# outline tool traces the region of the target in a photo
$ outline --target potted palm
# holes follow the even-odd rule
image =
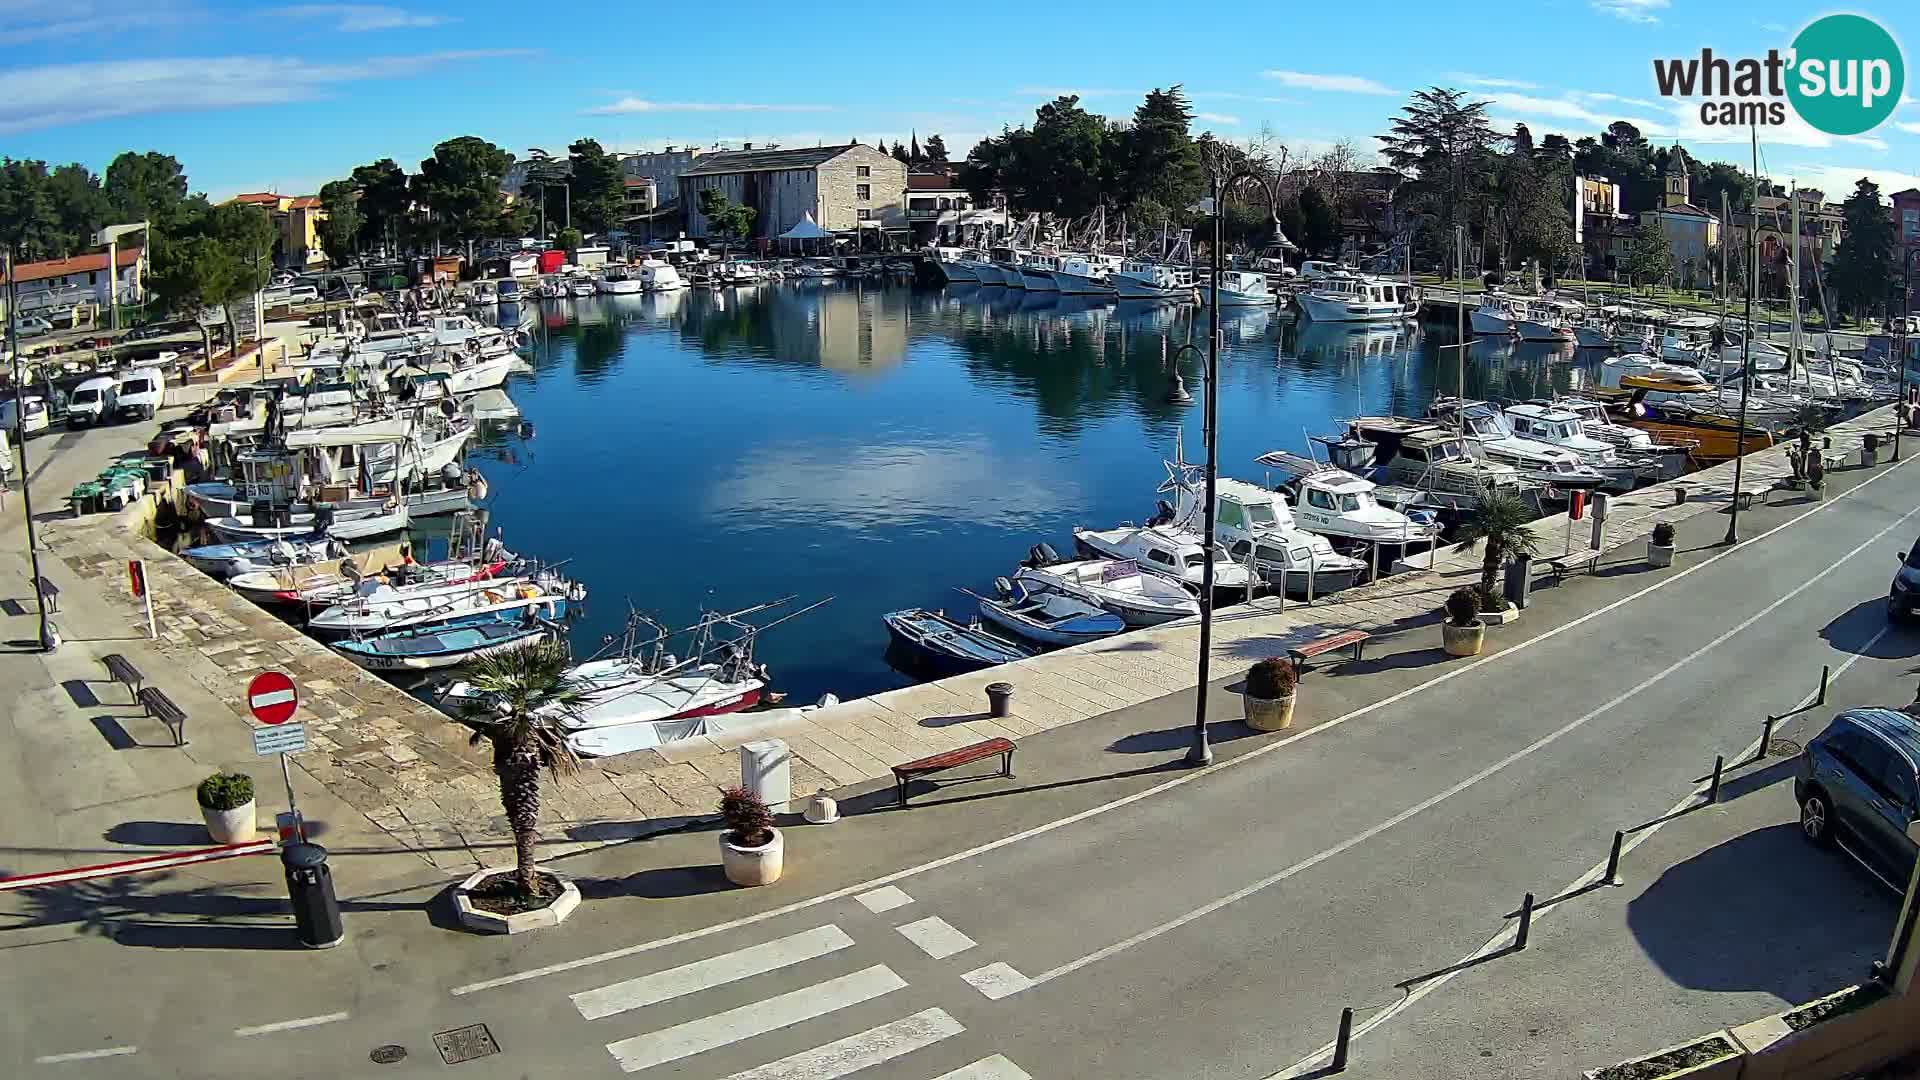
[[[774,825],[772,812],[764,801],[748,789],[736,787],[724,791],[720,805],[723,829],[719,837],[723,869],[728,880],[736,885],[753,886],[771,884],[781,876],[783,869],[783,837]]]
[[[579,904],[579,893],[575,884],[536,864],[541,776],[568,777],[580,768],[559,721],[579,713],[585,694],[566,677],[572,661],[565,644],[547,641],[532,647],[481,658],[468,669],[467,680],[477,692],[473,703],[455,718],[471,731],[470,743],[489,745],[503,808],[514,839],[515,866],[483,869],[455,888],[455,901],[462,922],[470,927],[508,933],[558,924]]]
[[[237,773],[215,773],[203,781],[196,788],[196,795],[206,827],[212,840],[218,844],[246,843],[255,839],[256,827],[254,785],[250,775]]]
[[[1453,656],[1474,656],[1481,653],[1484,641],[1485,624],[1480,617],[1480,599],[1474,590],[1463,588],[1452,593],[1446,602],[1447,620],[1443,625],[1443,643],[1446,653]]]
[[[1252,666],[1245,681],[1243,695],[1245,722],[1253,730],[1270,732],[1285,730],[1291,726],[1297,683],[1297,673],[1291,660],[1283,657],[1271,657],[1259,661]]]
[[[1517,618],[1517,610],[1503,600],[1496,583],[1501,568],[1508,559],[1520,555],[1533,556],[1539,539],[1526,527],[1533,518],[1532,510],[1518,496],[1494,492],[1483,499],[1476,513],[1463,524],[1458,541],[1462,549],[1478,541],[1484,544],[1479,595],[1494,602],[1484,608],[1492,617],[1485,621],[1503,623]]]
[[[1671,567],[1675,552],[1675,528],[1670,522],[1658,522],[1653,528],[1648,542],[1647,559],[1649,566],[1657,568]]]

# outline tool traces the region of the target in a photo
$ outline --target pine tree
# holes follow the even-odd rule
[[[1894,277],[1894,224],[1883,205],[1878,186],[1863,176],[1843,205],[1845,234],[1833,258],[1831,273],[1833,287],[1842,308],[1857,315],[1868,314],[1886,304]],[[1803,269],[1803,283],[1811,280]]]

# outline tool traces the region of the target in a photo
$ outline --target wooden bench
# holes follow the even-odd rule
[[[1364,645],[1371,638],[1369,633],[1356,629],[1352,629],[1318,639],[1288,649],[1288,655],[1294,662],[1298,673],[1304,674],[1309,668],[1307,661],[1322,654],[1342,649],[1350,650],[1352,660],[1362,660]]]
[[[173,735],[175,747],[188,745],[183,735],[187,717],[183,710],[156,687],[145,687],[138,692],[137,699],[142,705],[147,716],[157,719],[167,726]]]
[[[908,805],[908,783],[913,779],[941,772],[997,755],[1002,757],[1001,776],[1012,778],[1011,762],[1016,746],[1011,740],[997,737],[974,744],[893,766],[892,770],[896,780],[898,805],[904,808]]]
[[[1747,488],[1734,493],[1732,500],[1739,510],[1750,510],[1756,500],[1764,501],[1773,488]]]
[[[42,575],[33,579],[33,583],[37,592],[48,611],[54,613],[59,613],[59,600],[60,590],[52,581]]]
[[[144,683],[144,674],[122,655],[116,653],[100,658],[107,671],[109,680],[119,683],[126,687],[132,701],[137,702]]]
[[[1562,581],[1571,574],[1582,569],[1590,574],[1595,568],[1600,554],[1599,550],[1587,549],[1572,552],[1564,555],[1549,557],[1542,560],[1552,575],[1556,584]]]

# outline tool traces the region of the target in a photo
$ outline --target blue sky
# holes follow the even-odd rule
[[[1545,0],[1445,5],[1378,0],[1368,5],[1309,3],[969,3],[965,5],[588,3],[237,4],[213,0],[0,0],[0,154],[103,165],[122,149],[158,149],[179,156],[196,188],[218,197],[261,188],[303,194],[359,164],[390,155],[411,170],[439,139],[476,133],[518,153],[591,135],[613,149],[750,141],[802,145],[942,133],[957,158],[981,135],[1031,118],[1033,108],[1057,92],[1079,92],[1093,110],[1124,117],[1147,87],[1184,83],[1201,117],[1196,126],[1239,140],[1267,129],[1299,157],[1346,138],[1368,153],[1409,90],[1437,83],[1465,88],[1489,101],[1497,123],[1582,136],[1625,117],[1662,142],[1678,137],[1698,156],[1746,160],[1745,129],[1713,130],[1653,91],[1652,57],[1696,55],[1703,45],[1736,57],[1785,46],[1817,9],[1791,4],[1685,0]],[[1920,183],[1920,108],[1910,101],[1865,137],[1831,138],[1800,125],[1762,131],[1763,171],[1841,194],[1854,178],[1869,174],[1890,191]],[[1912,6],[1878,2],[1853,9],[1878,19],[1905,43],[1920,21]]]

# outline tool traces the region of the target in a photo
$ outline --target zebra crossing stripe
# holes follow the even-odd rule
[[[726,1080],[837,1080],[859,1070],[891,1060],[964,1031],[960,1023],[942,1009],[931,1008],[907,1017],[731,1076]]]
[[[1004,1056],[997,1054],[981,1059],[959,1069],[943,1074],[934,1080],[1033,1080],[1030,1075]]]
[[[943,959],[973,948],[977,942],[936,915],[926,918],[896,927],[896,930],[932,958]]]
[[[696,962],[572,995],[574,1004],[584,1019],[592,1020],[643,1007],[718,986],[746,979],[851,947],[854,941],[836,926],[829,925]]]
[[[623,1071],[631,1073],[755,1037],[879,997],[907,986],[907,982],[885,965],[876,965],[841,977],[657,1031],[607,1044],[607,1048]]]

